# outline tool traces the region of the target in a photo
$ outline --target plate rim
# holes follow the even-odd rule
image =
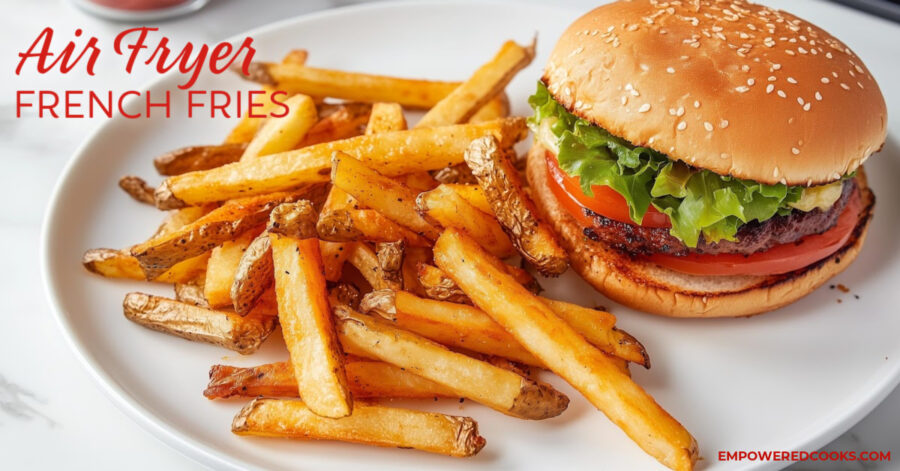
[[[201,465],[230,470],[259,469],[259,466],[236,457],[225,454],[171,425],[163,418],[157,416],[141,404],[118,384],[113,376],[101,366],[86,344],[76,334],[71,321],[62,305],[59,282],[53,274],[54,261],[49,256],[58,219],[55,215],[61,210],[63,188],[67,186],[74,170],[85,157],[87,149],[113,120],[106,120],[97,124],[86,136],[70,156],[55,183],[43,215],[40,232],[39,261],[44,292],[56,324],[79,362],[110,402],[155,439]],[[533,1],[516,2],[512,0],[389,0],[367,4],[349,5],[297,15],[240,32],[223,40],[234,44],[245,37],[280,29],[299,21],[315,21],[326,18],[367,11],[411,6],[421,8],[473,5],[514,5],[537,9],[567,9],[576,14],[587,11],[570,7],[549,6]],[[900,360],[890,372],[875,382],[872,393],[842,410],[835,411],[826,418],[829,422],[819,431],[803,435],[797,442],[783,448],[793,450],[818,450],[844,433],[874,410],[900,383]],[[137,89],[145,91],[176,74],[169,72],[154,77],[141,84]],[[781,463],[777,461],[751,462],[744,469],[777,469]]]

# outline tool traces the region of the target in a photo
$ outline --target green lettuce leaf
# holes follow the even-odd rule
[[[598,126],[571,114],[551,96],[543,83],[538,82],[538,90],[528,100],[535,112],[528,122],[536,133],[542,125],[547,126],[556,138],[559,149],[557,157],[561,169],[570,176],[579,177],[582,190],[587,196],[593,196],[592,187],[596,185],[608,186],[624,197],[629,209],[630,218],[639,225],[651,205],[669,216],[672,223],[671,234],[690,247],[696,247],[702,236],[705,241],[736,240],[735,236],[742,225],[752,221],[765,221],[777,215],[789,214],[792,209],[789,204],[798,201],[803,191],[802,186],[770,185],[716,174],[707,170],[693,168],[681,162],[672,161],[666,155],[649,148],[636,146]]]

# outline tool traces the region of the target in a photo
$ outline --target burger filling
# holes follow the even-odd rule
[[[601,207],[581,205],[577,219],[582,222],[586,236],[633,254],[643,255],[662,254],[681,256],[692,254],[751,254],[768,250],[774,246],[798,242],[805,236],[822,233],[833,227],[853,194],[856,186],[850,175],[834,183],[813,187],[772,185],[721,175],[676,161],[651,148],[637,146],[597,126],[570,113],[550,95],[543,83],[539,82],[537,92],[528,100],[535,112],[529,122],[539,142],[553,153],[547,161],[551,177],[556,175],[559,183],[576,183],[576,199],[601,197],[597,193],[614,191],[627,207],[622,217],[616,217]]]

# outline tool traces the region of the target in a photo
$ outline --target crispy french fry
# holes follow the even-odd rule
[[[354,398],[360,399],[371,398],[396,398],[419,399],[439,397],[453,397],[453,392],[445,387],[386,363],[366,360],[355,360],[345,362],[348,385]],[[294,367],[288,362],[280,362],[245,368],[215,364],[209,371],[209,383],[203,394],[209,399],[218,399],[238,396],[243,397],[268,396],[281,397],[298,397],[298,387],[294,374]]]
[[[106,249],[90,249],[83,254],[82,265],[90,272],[109,278],[117,278],[137,280],[146,280],[146,276],[137,258],[131,255],[128,250]],[[182,283],[191,281],[204,272],[209,258],[209,253],[204,253],[197,256],[178,262],[167,270],[153,278],[152,281],[166,283]]]
[[[444,82],[408,79],[314,68],[296,65],[261,63],[252,63],[247,79],[263,84],[297,93],[355,101],[370,102],[395,102],[405,106],[417,108],[430,108],[454,90],[460,84],[456,82]]]
[[[341,152],[335,152],[332,158],[332,170],[331,175],[332,183],[354,197],[358,201],[370,208],[374,209],[389,219],[401,225],[410,229],[418,235],[434,240],[439,234],[437,228],[425,221],[416,211],[416,200],[417,192],[394,180],[380,174],[353,157]]]
[[[239,435],[248,435],[302,439],[335,440],[387,447],[412,448],[428,452],[460,457],[472,456],[482,449],[486,441],[478,434],[476,422],[470,418],[366,404],[358,405],[351,416],[339,419],[321,417],[315,414],[299,400],[257,398],[247,405],[236,415],[232,425],[232,432]]]
[[[266,118],[261,116],[265,116],[276,107],[272,100],[272,93],[276,91],[273,87],[267,86],[262,86],[264,93],[257,95],[251,95],[251,99],[255,104],[251,111],[255,110],[252,117],[249,112],[242,118],[229,134],[225,142],[228,143],[247,143],[251,141],[259,129],[264,123]],[[290,50],[281,61],[286,64],[304,65],[308,57],[308,52],[301,49]]]
[[[357,136],[362,134],[371,112],[372,106],[365,103],[346,103],[341,105],[333,112],[322,118],[310,128],[303,140],[296,146],[300,148],[318,144]]]
[[[390,363],[450,388],[455,393],[512,416],[526,419],[541,420],[559,415],[568,406],[568,398],[547,384],[535,382],[503,369],[449,350],[444,346],[409,332],[398,329],[384,321],[352,311],[349,307],[339,305],[334,307],[337,331],[342,345],[364,352],[366,356]]]
[[[352,413],[353,405],[343,364],[343,356],[334,329],[318,241],[314,227],[317,212],[307,200],[296,203],[282,204],[273,211],[269,233],[274,270],[278,305],[279,319],[290,355],[298,385],[300,395],[312,411],[318,415],[335,418],[348,416]]]
[[[458,231],[446,230],[437,242],[434,253],[436,263],[460,286],[476,305],[486,312],[536,357],[583,394],[649,454],[671,469],[690,470],[699,455],[697,443],[687,430],[626,375],[605,355],[554,313],[548,306],[516,282],[512,277],[496,267],[496,261],[488,261],[491,257],[473,240]]]
[[[462,163],[449,166],[432,173],[433,176],[438,182],[446,184],[452,183],[455,184],[477,184],[478,182],[466,164]]]
[[[234,272],[229,290],[230,299],[235,310],[240,315],[246,315],[253,307],[263,292],[269,288],[274,281],[274,270],[271,253],[271,243],[268,234],[264,232],[253,239],[243,251]]]
[[[509,98],[505,92],[501,92],[495,96],[490,100],[469,119],[469,123],[478,123],[508,117],[510,112]]]
[[[208,170],[168,177],[156,191],[157,207],[169,209],[293,189],[308,183],[325,182],[329,181],[332,153],[342,151],[355,157],[368,167],[388,176],[438,169],[462,162],[465,148],[472,139],[485,135],[496,135],[503,145],[510,146],[524,138],[526,131],[524,118],[509,118],[480,124],[468,124],[426,129],[392,132],[369,136],[360,136],[238,162]]]
[[[464,292],[458,287],[454,281],[438,268],[426,263],[421,263],[417,265],[417,278],[425,293],[426,297],[437,300],[461,304],[472,304],[472,302]]]
[[[493,97],[500,93],[518,72],[532,62],[535,54],[535,41],[529,47],[523,47],[512,41],[507,41],[490,61],[479,68],[468,80],[464,82],[438,103],[422,118],[416,127],[429,127],[462,123],[468,120]]]
[[[319,237],[324,240],[339,242],[364,241],[377,242],[386,242],[402,240],[411,247],[426,247],[431,245],[429,240],[394,222],[374,210],[368,209],[337,209],[320,216],[317,226]]]
[[[348,256],[347,261],[358,270],[370,285],[375,289],[398,289],[402,286],[397,280],[385,274],[379,262],[377,255],[371,247],[364,243],[358,242],[353,245]]]
[[[146,183],[147,182],[139,177],[131,175],[127,175],[122,177],[121,177],[118,183],[119,187],[135,200],[142,203],[153,205],[155,206],[155,198],[154,196],[155,188]]]
[[[238,235],[232,240],[226,241],[212,250],[207,266],[204,285],[204,296],[210,306],[216,309],[235,305],[231,297],[231,293],[242,259],[251,243],[263,231],[261,226]],[[237,311],[241,315],[246,315],[252,306],[248,306],[245,310]]]
[[[347,243],[325,241],[320,239],[320,251],[323,262],[326,281],[336,282],[340,279],[344,263],[349,255],[351,244]]]
[[[264,224],[272,208],[283,202],[292,201],[313,191],[311,188],[309,192],[293,193],[280,193],[244,198],[230,201],[193,222],[173,232],[132,247],[131,254],[137,258],[148,279],[154,278],[180,261],[196,256],[214,248],[236,237],[246,231]]]
[[[418,334],[443,344],[471,350],[480,353],[508,358],[529,365],[543,367],[542,363],[520,346],[517,341],[480,309],[468,305],[421,298],[403,291],[379,290],[366,294],[360,305],[360,310],[366,313],[373,311],[397,324],[401,328]],[[611,316],[605,316],[603,312],[580,307],[569,303],[539,297],[561,318],[568,323],[591,343],[606,354],[649,367],[649,358],[644,348],[634,337],[611,326],[599,326]]]
[[[277,321],[275,317],[266,313],[256,312],[243,318],[232,312],[213,310],[157,296],[135,292],[126,295],[123,304],[123,310],[126,318],[145,327],[190,340],[214,344],[242,354],[249,354],[257,350],[276,327]]]
[[[457,228],[475,239],[488,251],[501,258],[506,258],[511,256],[515,253],[515,249],[503,229],[494,217],[477,209],[453,190],[445,186],[441,185],[433,190],[421,193],[416,197],[416,209],[423,218],[437,226],[441,226],[445,228]]]
[[[407,123],[401,105],[397,103],[374,103],[372,106],[372,112],[364,134],[370,135],[403,130],[407,130]]]
[[[485,196],[483,190],[479,184],[466,184],[450,183],[448,184],[442,184],[442,185],[454,191],[458,194],[470,204],[479,210],[485,213],[493,216],[493,210]]]
[[[160,175],[171,176],[178,175],[194,171],[207,170],[239,161],[247,145],[246,143],[232,143],[227,144],[204,146],[193,146],[177,149],[162,155],[154,159],[154,166]]]
[[[466,162],[481,185],[497,219],[505,230],[521,255],[545,276],[555,276],[564,272],[568,266],[568,257],[552,228],[538,217],[534,203],[524,190],[520,175],[509,159],[507,152],[496,140],[487,137],[473,140],[465,154]]]
[[[241,159],[248,159],[290,150],[302,142],[308,132],[318,120],[318,113],[313,99],[307,95],[297,94],[282,102],[287,109],[283,117],[271,117],[262,126],[247,146]]]
[[[389,280],[396,286],[401,287],[403,282],[402,273],[402,267],[406,249],[405,244],[402,240],[388,242],[380,242],[375,244],[375,250],[378,263],[384,277]]]
[[[472,306],[419,298],[405,291],[377,290],[365,295],[360,304],[360,311],[369,314],[374,313],[390,321],[399,328],[413,333],[447,346],[465,349],[482,354],[502,357],[529,365],[543,367],[542,363],[526,350],[487,315],[478,309]]]

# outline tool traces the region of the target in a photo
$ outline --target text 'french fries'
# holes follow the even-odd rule
[[[478,433],[476,422],[472,418],[461,417],[374,405],[357,405],[352,415],[338,419],[321,417],[311,412],[305,404],[298,400],[272,399],[260,398],[252,401],[239,412],[232,423],[232,431],[237,434],[315,440],[336,440],[390,447],[411,448],[429,452],[459,457],[472,456],[482,449],[486,441]]]
[[[474,241],[456,230],[446,230],[435,245],[435,262],[457,283],[476,305],[488,314],[536,357],[580,392],[648,453],[670,468],[680,470],[692,469],[699,453],[696,442],[687,430],[626,375],[620,371],[610,359],[556,315],[549,307],[517,283],[512,277],[496,267],[495,261],[487,261],[491,257]]]

